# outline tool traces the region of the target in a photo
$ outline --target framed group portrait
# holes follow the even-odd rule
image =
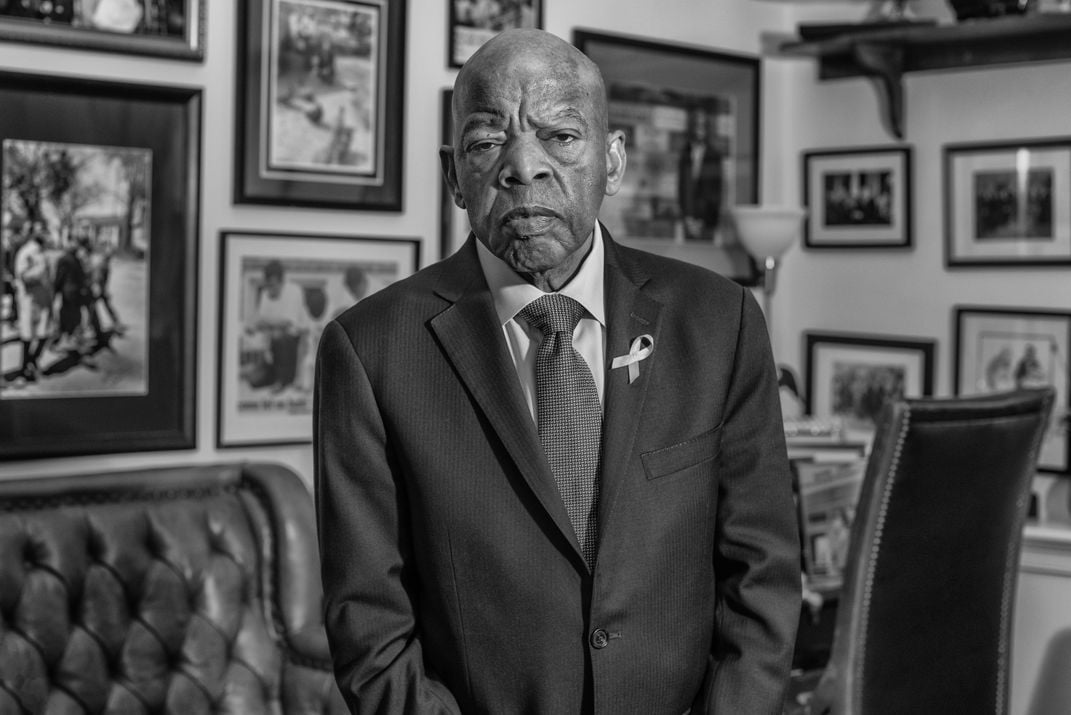
[[[419,260],[419,240],[283,233],[223,231],[220,237],[220,288],[217,447],[309,443],[312,437],[313,382],[317,344],[327,323],[366,296],[417,271]]]
[[[448,67],[460,68],[475,51],[493,36],[505,30],[519,28],[543,28],[543,0],[497,0],[490,2],[483,0],[446,0],[448,8]]]
[[[403,198],[403,117],[406,2],[398,0],[240,0],[238,10],[238,43],[234,191],[234,203],[275,204],[325,208],[401,211]]]
[[[909,248],[912,244],[912,193],[911,178],[912,148],[908,146],[811,150],[803,153],[803,200],[808,212],[804,227],[804,246],[808,248]]]
[[[728,208],[737,204],[759,204],[759,173],[760,65],[758,57],[578,29],[573,34],[573,43],[599,66],[607,87],[610,129],[624,132],[628,164],[618,193],[605,199],[599,216],[615,239],[650,251],[695,262],[750,286],[757,283],[759,270],[738,239]]]
[[[161,57],[201,62],[204,57],[206,0],[5,0],[0,3],[0,40]]]
[[[186,448],[195,445],[196,284],[200,167],[201,91],[193,88],[163,87],[24,74],[0,74],[0,239],[5,259],[0,325],[0,458],[11,459]]]
[[[1028,387],[1051,386],[1056,394],[1053,411],[1042,443],[1038,461],[1039,471],[1071,476],[1071,449],[1069,445],[1069,383],[1071,379],[1068,356],[1071,345],[1071,311],[970,306],[956,306],[954,310],[955,333],[954,386],[957,395],[985,394]]]
[[[873,433],[885,404],[890,400],[930,396],[933,391],[934,360],[936,340],[897,336],[808,331],[804,335],[807,362],[806,397],[808,413],[818,418],[839,420],[845,433],[863,435]]]
[[[945,258],[947,267],[1052,266],[1071,266],[1071,137],[995,143],[971,143],[951,144],[944,147],[944,183],[946,214],[945,239]]]

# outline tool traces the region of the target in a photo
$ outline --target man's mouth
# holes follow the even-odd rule
[[[558,217],[554,211],[543,207],[524,207],[513,209],[503,216],[501,223],[515,233],[525,237],[544,233],[549,230]]]

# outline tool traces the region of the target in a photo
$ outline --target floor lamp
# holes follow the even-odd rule
[[[771,297],[775,288],[776,273],[780,259],[798,238],[807,209],[797,207],[783,206],[740,205],[731,208],[738,238],[745,249],[763,268],[762,286],[763,292],[763,308],[772,339]]]

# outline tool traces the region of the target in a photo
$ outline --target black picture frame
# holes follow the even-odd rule
[[[42,353],[38,381],[24,388],[12,374],[19,364],[10,323],[4,323],[3,365],[5,381],[0,394],[0,460],[190,448],[196,443],[197,273],[202,92],[199,88],[153,86],[28,74],[0,73],[0,123],[4,216],[0,231],[6,249],[16,244],[15,222],[41,229],[49,253],[68,251],[81,240],[92,249],[113,239],[118,261],[111,268],[111,294],[116,303],[126,298],[127,326],[116,322],[96,330],[98,343],[90,359],[68,349],[44,360],[57,345]],[[59,220],[40,209],[36,225],[9,179],[28,166],[42,168],[45,155],[64,162],[63,176],[77,178],[59,190],[66,218]],[[87,191],[75,202],[73,188],[117,173],[125,177],[112,185],[126,188],[128,202],[113,202],[111,212],[90,211],[92,195]],[[140,156],[136,166],[147,167],[136,185],[147,190],[135,193],[133,175],[115,157]],[[108,157],[109,175],[79,162],[84,156]],[[28,156],[32,148],[32,163],[15,164],[16,155]],[[100,315],[96,301],[80,316]],[[44,183],[33,183],[35,196],[44,193]],[[59,325],[63,327],[63,301],[59,301]],[[124,256],[127,276],[134,288],[123,281]],[[5,276],[5,288],[16,280]]]
[[[164,9],[146,8],[141,4],[131,4],[126,11],[113,11],[107,15],[96,13],[85,15],[84,3],[70,2],[38,3],[39,8],[23,9],[17,1],[6,3],[0,10],[0,41],[7,41],[165,58],[198,62],[204,60],[207,0],[183,0],[174,6]]]
[[[803,246],[810,249],[911,249],[913,242],[913,224],[912,147],[908,145],[807,150],[802,155],[803,204],[809,210],[804,225]]]
[[[543,28],[543,0],[517,0],[504,7],[500,5],[492,6],[497,12],[480,13],[477,17],[472,16],[474,3],[461,0],[446,0],[448,40],[447,57],[447,66],[451,68],[460,68],[475,51],[490,38],[504,30],[519,28]],[[463,16],[463,7],[469,15]]]
[[[1071,136],[994,142],[953,143],[943,146],[945,226],[945,264],[947,268],[1064,267],[1071,265]]]
[[[807,361],[805,401],[808,413],[816,418],[839,420],[845,433],[863,436],[873,434],[882,407],[888,399],[923,397],[933,395],[936,339],[842,332],[804,331],[804,348]]]
[[[954,334],[953,387],[956,395],[982,394],[1032,386],[1051,385],[1056,393],[1052,416],[1041,445],[1038,462],[1038,471],[1071,477],[1071,437],[1068,432],[1071,413],[1071,368],[1067,359],[1071,346],[1071,311],[994,306],[958,305],[953,307]]]
[[[403,208],[405,57],[406,0],[240,0],[238,10],[238,49],[233,202],[237,203],[398,212]],[[310,13],[309,24],[336,24],[338,14],[348,17],[342,40],[325,32],[304,31],[302,22],[289,22],[301,9]]]
[[[221,448],[295,444],[308,444],[312,438],[312,419],[314,359],[320,334],[330,320],[365,296],[418,270],[420,259],[420,239],[397,238],[225,230],[220,233],[216,445]],[[266,277],[276,263],[281,287],[270,308],[262,308]]]
[[[599,66],[606,82],[611,129],[624,131],[629,162],[619,193],[604,200],[600,217],[614,238],[625,244],[703,265],[745,285],[757,285],[760,271],[739,241],[728,208],[735,205],[759,203],[760,143],[761,60],[756,56],[582,29],[573,31],[573,43]],[[689,149],[690,126],[704,126],[707,138],[700,153]],[[696,161],[697,171],[688,165]]]

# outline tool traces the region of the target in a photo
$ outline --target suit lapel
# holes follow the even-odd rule
[[[484,280],[471,234],[469,240],[457,254],[447,260],[448,267],[436,292],[453,304],[429,322],[459,376],[478,404],[532,491],[582,560],[577,541],[541,446],[498,322],[493,300]]]
[[[635,436],[643,414],[650,375],[658,358],[660,304],[639,289],[646,280],[645,275],[617,250],[607,231],[603,228],[607,256],[606,275],[607,334],[605,359],[607,371],[603,434],[601,452],[601,491],[599,509],[600,533],[604,535],[610,524],[614,505],[625,481],[626,469],[634,448]],[[639,376],[630,385],[627,367],[611,369],[613,358],[629,354],[632,341],[645,334],[654,338],[656,350],[639,364]]]

